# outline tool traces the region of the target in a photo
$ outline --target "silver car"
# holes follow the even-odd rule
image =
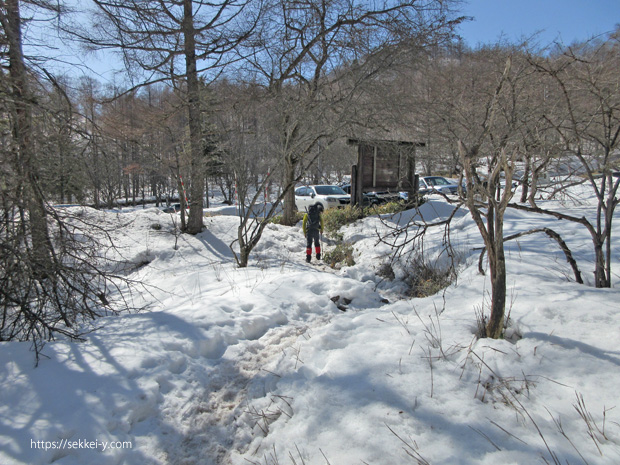
[[[439,193],[449,195],[458,195],[458,185],[455,183],[441,176],[426,176],[419,178],[419,193],[426,194]]]

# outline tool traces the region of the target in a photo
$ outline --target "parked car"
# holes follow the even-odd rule
[[[524,171],[518,171],[513,174],[513,178],[512,187],[515,188],[520,184],[524,184],[526,181],[529,185],[532,181],[531,172],[526,180]],[[540,173],[537,178],[537,187],[544,187],[549,186],[553,182],[548,172]],[[503,176],[500,182],[500,187],[503,189],[505,186],[505,179]]]
[[[385,202],[385,200],[379,196],[374,192],[365,192],[361,195],[363,196],[362,202],[362,206],[366,207],[367,206],[371,206],[378,205]],[[344,191],[348,194],[351,194],[351,184],[346,184],[341,186]]]
[[[376,196],[381,202],[382,203],[397,201],[401,200],[401,197],[399,192],[382,191],[377,191],[373,192],[369,192],[368,194],[371,194]]]
[[[519,185],[519,184],[523,182],[522,177],[522,173],[514,173],[511,185],[512,190],[516,189]],[[478,177],[483,188],[486,189],[488,188],[488,176],[485,174],[478,174]],[[549,180],[547,176],[543,175],[538,178],[538,186],[541,187],[545,186],[549,184]],[[505,189],[506,183],[505,175],[502,173],[500,176],[498,184],[500,189]]]
[[[458,184],[455,183],[441,176],[427,176],[419,178],[419,193],[426,194],[439,193],[449,195],[454,195],[458,194]],[[465,189],[464,185],[462,189]]]
[[[295,191],[295,205],[298,211],[304,211],[313,204],[321,203],[325,209],[340,207],[344,207],[350,203],[350,195],[345,192],[341,187],[333,185],[310,185],[298,187]]]
[[[175,213],[180,211],[181,209],[181,207],[180,203],[175,203],[177,204],[173,204],[168,207],[164,208],[163,211],[165,213]]]

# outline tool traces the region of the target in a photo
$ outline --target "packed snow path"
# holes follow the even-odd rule
[[[263,416],[247,399],[269,396],[279,376],[268,369],[284,353],[295,354],[297,341],[341,311],[329,297],[335,294],[349,295],[366,305],[380,302],[377,292],[348,278],[339,283],[319,277],[320,272],[302,262],[303,240],[283,235],[284,244],[273,245],[267,236],[262,249],[286,247],[267,264],[243,270],[235,268],[228,244],[236,231],[237,219],[226,217],[211,220],[207,230],[196,238],[182,236],[178,250],[173,250],[174,234],[154,227],[171,219],[153,208],[130,215],[84,211],[114,231],[120,257],[139,268],[131,277],[146,284],[144,295],[133,295],[135,307],[149,306],[142,312],[99,320],[97,331],[88,335],[85,343],[52,342],[46,345],[38,368],[32,369],[35,360],[28,344],[3,344],[2,403],[0,410],[5,418],[0,429],[2,449],[0,463],[157,463],[168,464],[221,463],[237,445],[236,430],[245,421],[245,436],[258,432],[275,418],[272,412]],[[241,439],[240,444],[249,443],[249,436]],[[120,445],[113,451],[108,444]]]

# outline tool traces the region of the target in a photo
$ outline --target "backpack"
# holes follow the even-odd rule
[[[314,229],[319,230],[320,228],[320,213],[317,205],[313,205],[309,207],[308,214],[308,219],[306,227],[309,231]]]

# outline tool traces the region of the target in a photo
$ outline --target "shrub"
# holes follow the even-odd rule
[[[379,266],[378,270],[377,271],[377,276],[387,280],[392,281],[395,279],[395,273],[391,262],[388,261]]]
[[[389,214],[393,214],[401,212],[411,207],[408,203],[399,201],[393,201],[369,207],[364,208],[363,216],[365,217],[373,215]]]
[[[391,201],[383,204],[361,208],[349,206],[342,208],[329,209],[324,212],[323,217],[325,231],[333,237],[341,227],[369,216],[399,213],[411,207],[411,205],[405,202],[395,201]]]
[[[433,295],[437,293],[451,284],[454,276],[453,270],[449,267],[443,267],[425,260],[421,257],[417,255],[412,261],[407,282],[410,289],[409,294],[413,297],[425,297]]]
[[[270,220],[271,223],[276,224],[282,224],[283,215],[274,215]],[[303,217],[304,213],[299,211],[295,213],[296,217],[295,218],[295,224],[303,220]]]
[[[353,258],[353,246],[349,243],[344,242],[339,244],[335,248],[330,251],[325,253],[323,258],[324,262],[333,268],[339,265],[352,266],[356,264]]]
[[[363,212],[361,209],[354,207],[349,206],[340,209],[336,208],[326,210],[323,214],[324,229],[326,233],[333,235],[343,226],[353,223],[359,219],[363,218]]]

